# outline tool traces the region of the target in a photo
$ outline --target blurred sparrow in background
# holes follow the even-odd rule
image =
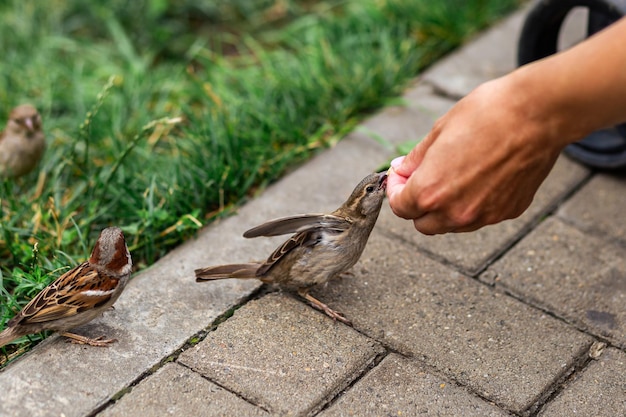
[[[57,331],[77,343],[95,346],[106,346],[116,339],[103,340],[103,337],[92,339],[66,331],[91,321],[115,302],[122,292],[131,275],[132,261],[121,229],[114,227],[103,229],[98,239],[89,260],[67,272],[45,288],[14,317],[7,323],[7,327],[0,335],[0,347],[22,336],[47,330]]]
[[[378,217],[385,194],[387,173],[370,174],[358,184],[346,202],[330,214],[303,214],[269,221],[244,233],[244,237],[275,236],[290,233],[296,234],[274,251],[265,262],[225,265],[197,269],[195,273],[197,282],[220,279],[233,278],[243,279],[256,278],[265,283],[277,284],[283,288],[297,291],[299,295],[332,318],[351,325],[349,320],[309,294],[310,287],[325,283],[334,277],[345,272],[359,260]]]
[[[0,135],[0,177],[19,177],[27,174],[33,170],[39,162],[45,150],[45,137],[42,130],[41,117],[35,108],[27,104],[23,104],[13,109],[10,114],[9,119],[4,130]]]

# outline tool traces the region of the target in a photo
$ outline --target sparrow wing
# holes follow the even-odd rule
[[[345,230],[350,226],[350,221],[343,217],[330,214],[302,214],[298,215],[280,218],[268,221],[245,232],[243,236],[247,238],[251,238],[261,236],[276,236],[291,233],[295,233],[304,232],[313,229],[323,228],[332,231],[340,232]]]
[[[308,247],[313,246],[321,241],[322,237],[322,233],[321,228],[314,228],[316,229],[307,230],[296,234],[286,241],[272,253],[268,259],[257,269],[256,274],[259,278],[265,274],[285,256],[290,252],[299,247]]]
[[[45,288],[22,309],[14,318],[9,321],[8,326],[47,322],[74,316],[84,311],[99,307],[106,304],[114,294],[119,283],[119,279],[99,272],[87,262],[86,262],[64,274],[51,284]]]

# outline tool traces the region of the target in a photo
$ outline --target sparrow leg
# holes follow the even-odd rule
[[[113,343],[117,341],[116,339],[108,339],[104,340],[104,335],[94,339],[79,335],[73,333],[65,332],[60,334],[68,338],[71,343],[80,344],[84,344],[92,346],[102,347],[106,347]]]
[[[337,277],[341,279],[348,278],[352,278],[356,275],[351,271],[344,271],[337,275]]]
[[[332,309],[328,306],[315,298],[309,294],[307,288],[302,290],[298,290],[298,294],[309,302],[313,307],[318,309],[322,311],[327,315],[335,320],[338,320],[347,325],[352,326],[352,322],[346,318],[340,313]]]

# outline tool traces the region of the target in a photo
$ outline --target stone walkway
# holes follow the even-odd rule
[[[193,270],[200,266],[265,258],[284,238],[243,239],[242,232],[270,218],[305,212],[329,211],[339,206],[360,179],[389,159],[393,153],[370,138],[372,132],[394,143],[424,136],[436,118],[479,83],[513,69],[517,38],[524,11],[515,14],[431,68],[406,94],[406,106],[387,109],[372,118],[348,138],[284,178],[241,209],[237,215],[210,226],[149,269],[135,276],[113,310],[79,330],[86,335],[115,337],[120,341],[107,349],[70,345],[53,336],[0,373],[0,416],[264,416],[268,415],[319,416],[574,416],[626,416],[626,178],[594,173],[563,156],[539,191],[530,209],[518,219],[467,234],[426,237],[415,232],[410,223],[393,216],[386,203],[364,254],[351,275],[316,290],[313,294],[354,321],[354,329],[333,321],[301,301],[281,292],[269,292],[257,283],[232,280],[195,284]]]

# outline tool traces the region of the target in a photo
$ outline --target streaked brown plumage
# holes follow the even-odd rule
[[[247,279],[256,278],[263,282],[277,284],[285,289],[295,290],[315,307],[323,311],[329,316],[348,324],[352,324],[346,318],[309,294],[310,287],[325,283],[334,277],[347,271],[357,262],[362,253],[379,214],[385,194],[386,173],[370,174],[358,184],[346,202],[330,214],[305,214],[287,217],[269,221],[244,233],[244,237],[275,236],[290,233],[296,233],[274,251],[265,262],[225,265],[196,269],[196,281],[204,281],[231,278]]]
[[[41,118],[35,107],[25,104],[17,107],[12,110],[4,130],[0,135],[0,177],[17,177],[25,175],[32,171],[38,164],[45,150],[45,136],[42,130]]]
[[[114,303],[122,292],[131,275],[132,261],[121,229],[114,227],[103,229],[98,239],[89,260],[72,269],[47,286],[7,323],[7,327],[0,335],[0,347],[22,336],[47,330],[57,331],[76,342],[96,346],[106,346],[116,340],[106,340],[102,338],[92,339],[66,331],[86,323],[95,318]]]

